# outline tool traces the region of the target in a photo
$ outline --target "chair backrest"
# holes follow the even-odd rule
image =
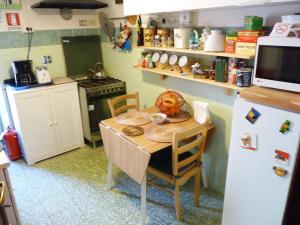
[[[180,175],[186,169],[184,168],[189,168],[189,165],[196,165],[192,163],[200,164],[200,163],[204,149],[208,128],[208,121],[207,123],[202,124],[191,130],[185,132],[179,133],[174,133],[172,140],[172,168],[174,176]],[[183,154],[187,155],[187,152],[193,153],[188,155],[188,157],[179,157]],[[183,160],[179,160],[179,158],[184,158]],[[193,150],[193,152],[190,151]]]
[[[135,93],[127,94],[128,95],[123,95],[113,98],[115,99],[110,99],[109,98],[108,103],[112,117],[115,117],[122,113],[127,112],[127,110],[131,109],[135,109],[138,111],[140,110],[139,103],[139,95],[136,91]],[[134,100],[134,104],[127,104],[127,100],[129,99],[133,99]],[[123,102],[126,102],[126,104],[119,104]]]

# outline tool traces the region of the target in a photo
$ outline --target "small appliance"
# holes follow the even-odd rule
[[[178,29],[174,29],[174,47],[176,48],[185,49],[189,48],[189,40],[191,35],[192,29],[188,28],[176,28]]]
[[[17,86],[27,86],[37,84],[37,81],[32,69],[32,60],[23,60],[19,61],[13,61],[12,66],[14,74],[16,87]]]
[[[37,67],[36,69],[36,73],[37,81],[40,85],[41,84],[51,83],[52,81],[50,74],[47,68],[48,67]]]
[[[272,88],[280,89],[297,92],[300,92],[300,68],[299,64],[300,52],[300,38],[292,37],[260,37],[257,43],[255,63],[253,84]]]

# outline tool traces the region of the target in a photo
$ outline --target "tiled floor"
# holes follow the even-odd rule
[[[31,166],[26,165],[24,161],[12,162],[9,168],[9,172],[21,220],[22,225],[123,225],[134,225],[139,224],[140,218],[140,187],[125,174],[116,169],[114,172],[115,188],[111,191],[105,191],[105,186],[107,166],[107,161],[103,149],[99,148],[95,150],[85,147],[44,161]],[[180,223],[176,221],[172,197],[165,193],[152,188],[148,188],[147,192],[148,202],[147,208],[148,218],[148,224],[152,225],[165,224],[216,225],[220,224],[222,209],[222,196],[208,190],[202,190],[200,200],[200,208],[193,208],[193,194],[191,186],[192,183],[188,184],[182,188],[181,197],[183,212],[183,219]]]

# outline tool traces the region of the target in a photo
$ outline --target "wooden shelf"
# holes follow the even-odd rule
[[[180,74],[180,73],[168,70],[156,69],[158,68],[150,69],[144,68],[137,66],[136,67],[136,68],[142,71],[145,71],[157,74],[173,77],[177,78],[182,79],[188,80],[205,84],[216,86],[232,90],[236,90],[239,91],[244,89],[246,88],[236,86],[236,85],[225,82],[218,82],[214,80],[206,79],[197,79],[189,76],[183,75]]]
[[[189,54],[203,55],[212,56],[228,57],[235,58],[246,59],[251,60],[249,59],[254,59],[255,55],[245,55],[229,53],[221,52],[208,52],[201,50],[183,49],[172,48],[158,47],[145,47],[145,46],[141,48],[143,48],[148,50],[157,51],[162,51],[173,52]]]

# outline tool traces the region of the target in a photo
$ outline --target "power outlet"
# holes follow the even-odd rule
[[[90,26],[97,26],[98,24],[97,25],[97,20],[93,19],[89,19],[87,22],[87,25]]]
[[[52,62],[52,57],[50,56],[42,56],[42,64],[51,64]]]
[[[79,26],[87,26],[87,20],[79,20]]]

